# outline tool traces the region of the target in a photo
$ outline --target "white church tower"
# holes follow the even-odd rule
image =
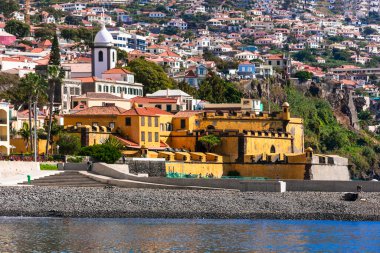
[[[102,73],[108,70],[116,67],[117,59],[117,53],[116,49],[113,45],[113,38],[103,23],[101,30],[95,35],[94,45],[92,49],[92,75],[100,78],[102,77]]]

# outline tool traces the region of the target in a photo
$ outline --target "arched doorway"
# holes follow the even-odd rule
[[[270,153],[276,153],[276,149],[274,145],[272,145],[270,151]]]

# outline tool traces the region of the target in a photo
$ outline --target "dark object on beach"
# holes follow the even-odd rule
[[[361,185],[357,185],[357,190],[358,194],[360,192],[362,192],[362,186]]]
[[[90,161],[88,161],[87,164],[87,171],[92,171],[92,169],[93,163]]]
[[[358,199],[359,195],[358,193],[345,193],[345,195],[343,197],[344,200],[347,201],[356,201]]]

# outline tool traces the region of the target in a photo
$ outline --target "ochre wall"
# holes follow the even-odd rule
[[[117,118],[116,115],[90,115],[92,116],[86,115],[76,115],[78,116],[70,115],[69,114],[64,116],[64,122],[65,126],[70,126],[68,125],[76,126],[77,122],[79,122],[83,125],[87,125],[92,126],[94,122],[97,122],[99,126],[103,126],[108,127],[110,122],[116,122]]]
[[[227,175],[229,171],[238,171],[240,174],[240,176],[247,177],[263,177],[273,179],[298,179],[303,180],[305,173],[305,164],[226,164],[224,171],[224,174]]]
[[[208,174],[212,173],[215,177],[220,178],[223,174],[223,164],[219,163],[197,163],[175,162],[167,162],[166,165],[166,171],[167,173],[171,172],[175,172],[184,174],[188,174],[190,173],[194,175],[199,175],[200,173],[202,177],[205,177],[208,172]]]
[[[304,151],[304,127],[301,119],[292,119],[290,123],[288,124],[287,128],[287,132],[290,132],[292,135],[294,139],[294,153],[303,153]]]
[[[11,139],[10,140],[10,145],[12,145],[16,147],[10,150],[13,153],[30,153],[30,143],[28,149],[26,148],[24,139],[22,138],[13,138]],[[46,140],[39,139],[37,144],[38,146],[38,153],[40,154],[45,153],[46,144]]]
[[[247,143],[246,147],[247,147],[246,153],[244,154],[252,154],[267,153],[271,153],[271,147],[274,146],[275,148],[275,152],[273,153],[290,153],[292,152],[291,145],[291,139],[289,138],[283,138],[275,137],[271,138],[259,137],[246,137]]]

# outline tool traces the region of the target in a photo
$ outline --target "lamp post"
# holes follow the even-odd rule
[[[37,146],[37,101],[35,101],[33,106],[34,108],[33,113],[34,111],[34,161],[37,162],[37,153],[38,155]]]

